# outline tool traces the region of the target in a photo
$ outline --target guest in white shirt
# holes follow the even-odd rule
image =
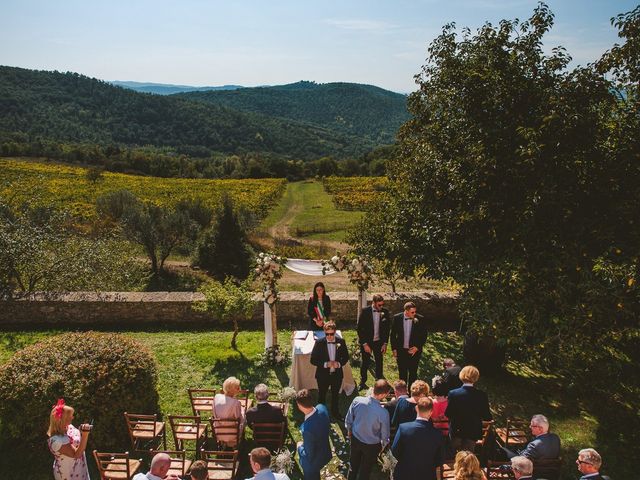
[[[169,455],[165,453],[158,453],[152,459],[149,472],[145,474],[141,473],[136,474],[133,478],[133,480],[179,480],[179,477],[174,475],[166,476],[171,466],[171,459]]]
[[[271,463],[271,455],[268,449],[262,447],[254,448],[250,453],[250,465],[255,475],[248,480],[290,480],[288,476],[284,473],[273,473],[269,467]]]

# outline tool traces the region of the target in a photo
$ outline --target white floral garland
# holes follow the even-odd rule
[[[256,259],[256,265],[254,270],[258,279],[262,282],[263,286],[262,290],[264,301],[271,306],[275,304],[279,299],[279,292],[277,286],[278,281],[283,275],[283,268],[287,260],[286,258],[278,256],[274,254],[266,253],[260,253]]]
[[[350,256],[338,254],[329,259],[322,261],[323,269],[323,276],[330,269],[340,272],[346,269],[350,283],[355,284],[360,291],[367,290],[373,281],[373,267],[367,258],[358,256]]]

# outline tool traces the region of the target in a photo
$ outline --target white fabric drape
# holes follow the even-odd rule
[[[321,260],[292,259],[288,259],[285,264],[285,267],[297,273],[305,275],[316,276],[323,276],[323,269],[326,268],[325,275],[333,274],[337,272],[329,266],[323,267]]]

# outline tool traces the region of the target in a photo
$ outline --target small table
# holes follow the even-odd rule
[[[312,350],[315,344],[314,331],[295,331],[292,340],[292,368],[290,378],[289,386],[297,390],[303,389],[319,389],[315,377],[316,367],[311,364],[310,359]],[[348,362],[343,368],[343,379],[341,387],[341,391],[347,395],[351,395],[356,387],[351,368]],[[339,330],[335,333],[341,338],[341,333]],[[318,332],[322,335],[324,333]]]

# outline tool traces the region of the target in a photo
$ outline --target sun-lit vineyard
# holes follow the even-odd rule
[[[99,180],[93,182],[86,177],[87,169],[71,166],[10,159],[0,159],[0,196],[18,201],[30,201],[38,205],[48,205],[67,210],[79,217],[87,219],[95,215],[95,204],[97,197],[108,192],[124,189],[128,190],[143,200],[151,201],[159,205],[171,205],[183,199],[202,199],[205,204],[215,208],[219,203],[222,193],[227,192],[237,205],[246,207],[261,217],[278,201],[287,185],[284,179],[220,180],[168,178],[148,177],[104,172]]]
[[[333,200],[337,208],[345,210],[365,210],[368,205],[384,190],[388,181],[386,177],[332,177],[324,177],[323,182],[325,190],[333,196]]]

